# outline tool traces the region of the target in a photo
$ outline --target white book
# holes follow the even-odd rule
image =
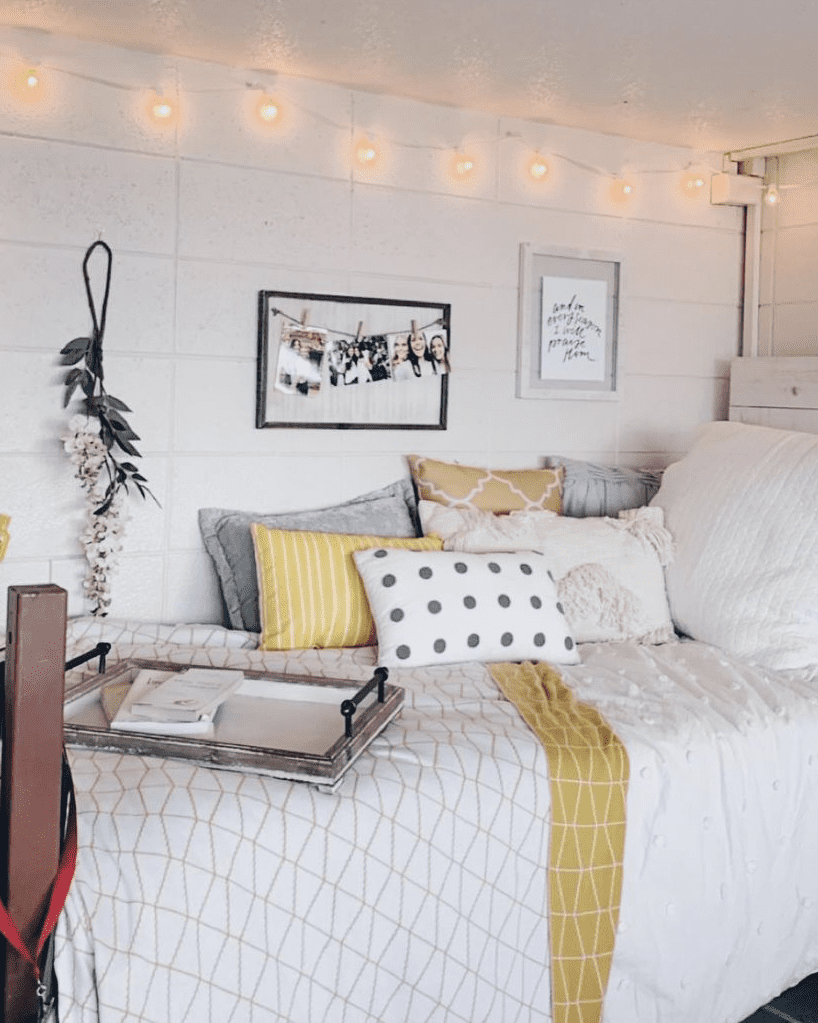
[[[150,685],[132,701],[129,710],[134,717],[163,722],[172,721],[194,722],[203,717],[211,717],[219,707],[244,681],[243,673],[239,670],[223,669],[192,668],[172,673],[155,685]]]
[[[212,717],[205,716],[193,722],[159,722],[135,717],[130,710],[132,703],[149,689],[159,685],[174,673],[168,672],[142,670],[132,682],[116,682],[103,687],[101,701],[111,729],[162,735],[192,736],[208,738],[214,736],[214,727]]]
[[[176,676],[179,672],[144,669],[139,671],[132,682],[120,682],[104,687],[101,696],[111,729],[163,735],[175,735],[205,737],[212,737],[214,733],[213,712],[203,714],[194,721],[166,720],[153,720],[135,715],[132,711],[134,703],[142,701],[162,684]]]

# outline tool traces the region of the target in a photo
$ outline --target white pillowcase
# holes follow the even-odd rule
[[[711,643],[766,667],[786,669],[818,664],[818,436],[732,422],[714,422],[700,432],[690,452],[667,469],[652,505],[664,508],[666,522],[677,543],[678,555],[667,571],[668,594],[673,617],[680,630],[695,639]]]
[[[673,543],[659,508],[641,508],[621,512],[619,518],[572,518],[545,511],[521,511],[502,516],[475,509],[448,508],[421,500],[419,510],[425,535],[434,534],[443,539],[445,550],[488,551],[533,550],[542,553],[557,582],[557,591],[576,642],[588,642],[633,640],[649,643],[667,642],[675,638],[666,592],[663,565],[673,557]]]
[[[379,663],[389,666],[431,665],[463,661],[506,661],[537,660],[573,664],[580,660],[557,596],[555,585],[544,559],[535,553],[482,555],[435,551],[427,552],[377,548],[353,553],[377,628]]]

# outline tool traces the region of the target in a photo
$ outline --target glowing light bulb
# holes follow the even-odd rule
[[[781,196],[779,190],[775,184],[770,184],[765,191],[764,200],[766,204],[772,206],[776,205],[780,202]]]
[[[458,178],[462,181],[469,176],[476,166],[473,158],[457,149],[456,149],[449,168],[449,172],[453,178]]]
[[[40,72],[37,68],[29,66],[22,66],[15,70],[9,82],[17,99],[22,103],[34,105],[42,102],[47,98],[49,82],[47,78],[43,79]]]
[[[264,95],[258,104],[257,111],[259,117],[262,122],[266,124],[271,124],[279,119],[280,111],[279,106],[271,96]]]
[[[684,187],[689,193],[694,194],[703,188],[706,183],[704,177],[695,173],[689,173],[684,180]]]
[[[632,198],[635,191],[634,185],[628,180],[624,178],[616,178],[610,182],[607,194],[609,202],[615,206],[624,207],[628,205]]]
[[[154,118],[159,121],[167,121],[173,116],[173,106],[165,99],[163,98],[153,104],[152,111]]]
[[[370,166],[374,164],[378,156],[378,152],[374,145],[365,137],[357,144],[355,152],[356,160],[363,166]]]
[[[148,95],[145,110],[148,117],[156,124],[163,127],[169,126],[175,122],[177,115],[176,109],[172,100],[163,95],[164,94],[157,90],[152,92]]]
[[[147,117],[160,127],[167,128],[177,123],[179,112],[174,99],[166,97],[162,92],[155,90],[148,95],[145,110]]]
[[[627,179],[617,179],[612,182],[610,189],[610,201],[617,205],[624,205],[629,201],[634,191],[634,186]]]
[[[530,176],[536,181],[540,181],[547,177],[549,170],[548,163],[537,153],[531,160],[528,165],[528,171]]]

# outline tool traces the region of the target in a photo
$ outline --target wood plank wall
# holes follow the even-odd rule
[[[776,357],[738,358],[732,360],[731,369],[729,415],[730,420],[818,434],[818,356]]]

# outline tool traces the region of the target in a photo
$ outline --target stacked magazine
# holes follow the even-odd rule
[[[237,690],[245,678],[240,670],[201,668],[194,667],[178,671],[144,669],[139,671],[130,685],[121,704],[110,720],[110,727],[114,729],[145,732],[156,734],[208,736],[214,733],[214,717],[219,707]]]

